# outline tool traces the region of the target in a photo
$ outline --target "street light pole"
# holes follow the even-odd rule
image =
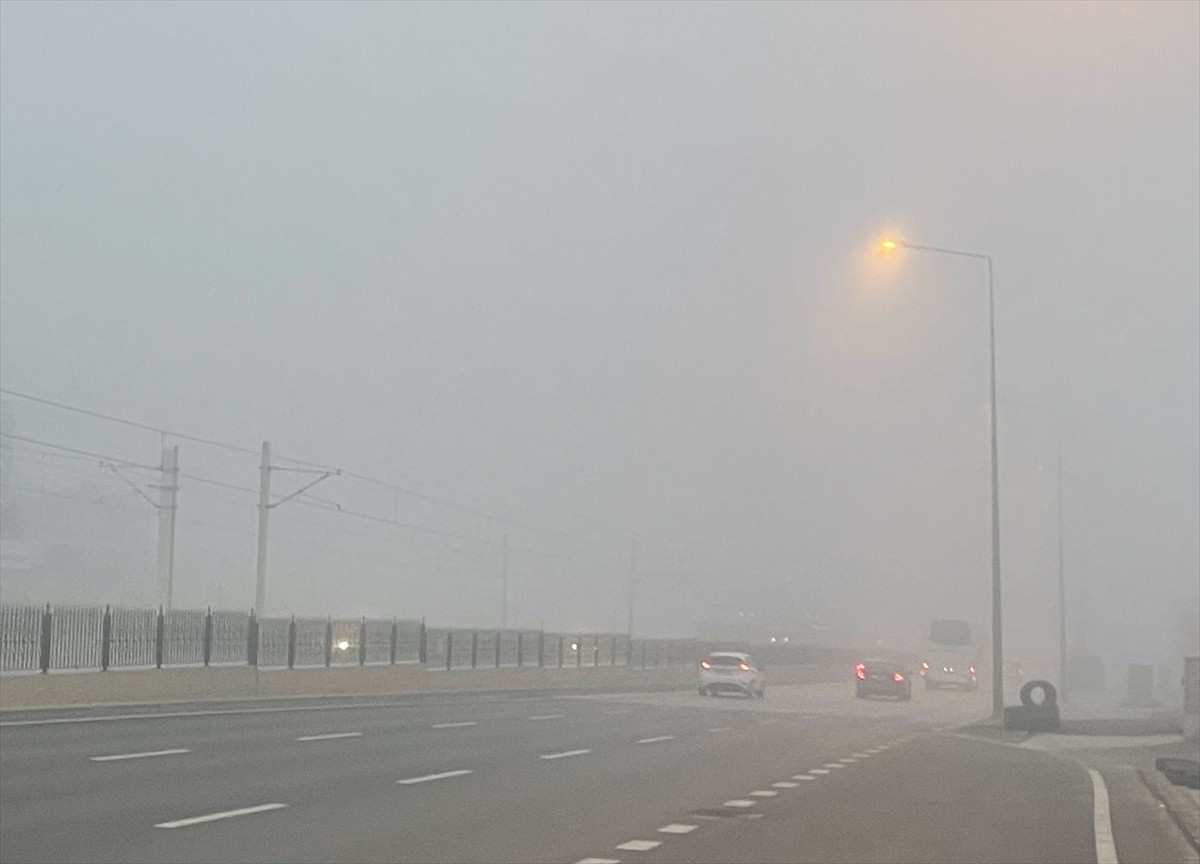
[[[992,639],[993,713],[998,716],[1003,714],[1004,704],[1003,684],[1004,672],[1002,641],[1002,601],[1001,582],[998,459],[998,435],[995,332],[993,274],[993,262],[991,256],[986,256],[988,279],[990,354],[991,512],[992,552]]]
[[[1059,699],[1066,700],[1067,660],[1066,597],[1064,555],[1064,532],[1062,454],[1060,422],[1056,416],[1056,453],[1057,525],[1058,591],[1059,635]]]
[[[1002,640],[1000,538],[998,465],[998,449],[995,326],[993,276],[993,258],[989,255],[945,248],[920,245],[894,240],[886,240],[881,244],[884,250],[891,251],[899,247],[985,261],[987,270],[989,333],[990,391],[991,516],[992,570],[992,672],[993,712],[998,716],[1003,713],[1004,703],[1003,684],[1004,670]]]

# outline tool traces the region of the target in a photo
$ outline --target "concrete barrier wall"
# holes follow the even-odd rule
[[[417,665],[259,670],[250,666],[162,669],[13,676],[0,677],[0,710],[296,697],[397,695],[427,693],[560,690],[677,689],[696,685],[696,669],[690,666],[650,669],[619,667],[548,668],[535,667],[453,671],[433,670]],[[843,670],[825,665],[776,666],[767,671],[769,685],[835,680]]]

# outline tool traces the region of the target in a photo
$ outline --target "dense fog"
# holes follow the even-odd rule
[[[914,645],[937,617],[991,621],[987,268],[982,260],[878,246],[883,237],[993,256],[1006,656],[1054,671],[1061,540],[1070,650],[1156,664],[1197,649],[1200,586],[1200,6],[1193,4],[138,4],[4,4],[0,9],[0,373],[3,388],[4,603],[156,605],[161,448],[179,446],[174,605],[247,608],[255,603],[260,443],[271,441],[273,502],[337,468],[304,494],[270,509],[268,612],[399,616],[466,626],[497,626],[507,556],[509,625],[625,632],[634,557],[634,632],[649,636],[741,634],[885,649]]]

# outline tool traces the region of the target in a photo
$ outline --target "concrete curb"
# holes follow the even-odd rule
[[[1158,771],[1139,769],[1138,773],[1144,783],[1151,792],[1164,806],[1172,818],[1196,850],[1200,852],[1200,807],[1186,789],[1172,784]]]

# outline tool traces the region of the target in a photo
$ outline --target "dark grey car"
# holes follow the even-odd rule
[[[902,663],[880,659],[869,659],[855,664],[856,696],[862,698],[869,696],[885,696],[894,698],[900,701],[909,701],[912,697],[912,676]]]

